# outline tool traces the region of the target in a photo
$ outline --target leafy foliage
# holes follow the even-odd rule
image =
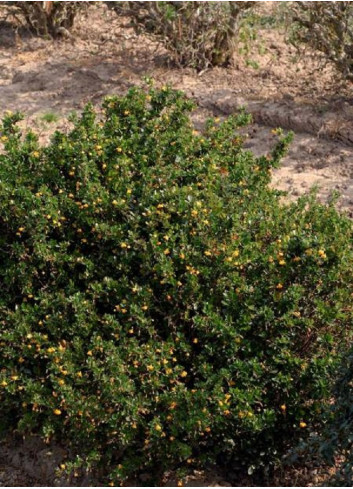
[[[329,482],[329,486],[351,487],[353,483],[353,372],[353,356],[351,351],[343,361],[339,371],[338,379],[332,393],[332,402],[327,407],[323,414],[325,422],[323,429],[316,432],[307,440],[294,449],[290,456],[292,461],[305,460],[310,463],[314,462],[318,464],[327,464],[335,468]]]
[[[160,2],[148,1],[144,2],[106,2],[109,7],[114,9],[117,13],[128,17],[137,31],[147,33],[164,45],[178,64],[192,67],[201,70],[210,66],[223,65],[228,65],[235,50],[237,37],[239,33],[239,22],[244,12],[254,6],[254,2],[205,2],[201,1],[185,2],[176,2],[172,1]]]
[[[353,80],[353,3],[348,1],[336,2],[330,2],[300,1],[298,2],[291,2],[290,10],[294,28],[293,32],[292,41],[297,45],[305,44],[317,50],[322,53],[326,60],[333,62],[337,69],[348,79]]]
[[[336,401],[335,406],[332,411],[332,416],[321,440],[320,451],[331,464],[335,464],[335,456],[340,457],[342,462],[335,474],[332,482],[336,485],[343,485],[349,487],[353,486],[353,357],[351,353],[345,364],[345,368],[342,370],[342,374],[336,386]]]
[[[1,125],[0,186],[0,384],[1,418],[5,429],[39,433],[48,440],[55,438],[70,445],[73,456],[66,464],[67,470],[107,467],[113,485],[134,473],[151,468],[153,473],[182,464],[198,465],[221,459],[242,465],[250,471],[267,467],[320,422],[322,409],[330,395],[331,380],[345,342],[349,340],[352,311],[347,307],[352,293],[352,221],[338,214],[333,207],[320,205],[312,195],[288,206],[281,203],[280,193],[270,188],[271,171],[285,152],[291,137],[278,134],[278,142],[271,154],[258,157],[242,149],[242,138],[236,130],[251,120],[244,112],[221,122],[209,120],[203,135],[194,131],[188,115],[194,106],[182,93],[165,88],[158,90],[131,89],[125,97],[108,97],[100,115],[88,105],[69,133],[56,132],[47,148],[40,145],[33,131],[22,135],[17,125],[20,114],[8,114]]]

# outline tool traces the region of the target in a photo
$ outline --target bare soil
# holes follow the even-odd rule
[[[344,82],[331,66],[322,70],[316,53],[309,53],[301,57],[285,41],[285,31],[262,28],[248,58],[237,56],[231,67],[208,70],[198,74],[194,70],[172,66],[164,49],[143,36],[138,36],[100,2],[79,18],[71,37],[56,41],[40,39],[22,28],[15,31],[9,19],[0,21],[0,116],[7,110],[20,111],[25,114],[24,127],[35,128],[43,141],[48,141],[55,128],[67,128],[66,116],[73,111],[80,111],[87,102],[98,104],[106,94],[122,94],[131,86],[144,84],[143,76],[153,77],[158,85],[169,84],[184,91],[198,102],[199,108],[193,115],[195,125],[202,127],[205,118],[211,115],[223,117],[233,113],[244,105],[253,116],[254,122],[246,130],[248,136],[246,147],[258,154],[267,154],[275,138],[271,130],[277,127],[295,131],[294,142],[280,169],[274,171],[273,186],[288,192],[288,198],[293,199],[306,192],[314,185],[319,185],[319,197],[325,202],[333,190],[338,190],[341,195],[337,205],[353,216],[353,85]],[[55,480],[55,470],[64,456],[60,447],[48,448],[33,440],[14,445],[6,444],[0,445],[0,486],[38,486],[63,482]],[[205,486],[229,485],[223,476],[195,473],[186,484]],[[275,2],[260,2],[260,8],[271,14],[276,10]],[[48,114],[56,114],[56,122],[46,122]],[[306,485],[315,485],[315,479],[309,474]]]

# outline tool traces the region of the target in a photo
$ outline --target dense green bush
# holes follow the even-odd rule
[[[69,31],[73,26],[76,15],[81,10],[88,7],[89,2],[81,1],[49,1],[45,2],[33,1],[15,1],[9,2],[0,2],[0,7],[7,9],[12,15],[21,20],[24,19],[25,25],[38,35],[55,38],[61,36],[70,36]]]
[[[331,482],[334,485],[343,485],[349,487],[353,487],[353,356],[351,352],[341,369],[342,374],[339,378],[334,392],[335,396],[335,402],[329,413],[330,415],[326,428],[320,438],[319,452],[323,455],[324,460],[337,467]],[[341,461],[337,465],[337,460]]]
[[[346,307],[352,295],[352,222],[336,212],[333,206],[321,206],[312,195],[288,206],[281,203],[280,194],[269,187],[272,168],[278,165],[291,137],[281,137],[272,153],[258,158],[244,149],[237,128],[250,120],[244,112],[221,123],[211,119],[202,135],[193,130],[188,114],[194,105],[178,91],[150,89],[149,93],[134,88],[124,97],[108,97],[99,116],[89,105],[68,134],[56,132],[47,148],[40,145],[32,132],[22,135],[18,128],[19,114],[8,114],[3,121],[0,136],[4,147],[0,156],[0,358],[1,420],[5,433],[9,427],[67,443],[77,458],[70,461],[76,466],[109,468],[112,485],[141,470],[201,464],[221,458],[250,470],[267,467],[320,422],[322,408],[329,398],[331,379],[345,342],[349,340],[352,311]],[[67,470],[73,469],[68,459]]]
[[[353,80],[353,3],[349,1],[332,2],[302,1],[297,2],[291,2],[289,8],[292,27],[292,32],[291,41],[298,46],[306,45],[320,52],[326,61],[332,62],[341,73],[348,79]]]
[[[239,32],[239,22],[245,12],[255,5],[252,1],[241,2],[234,1],[216,2],[193,1],[179,2],[172,1],[160,2],[148,1],[142,2],[110,1],[105,3],[120,15],[128,17],[133,27],[139,32],[145,33],[161,43],[171,54],[174,61],[180,65],[188,66],[198,69],[202,69],[212,66],[221,66],[229,64],[236,47],[236,43]]]
[[[313,433],[309,439],[299,445],[290,455],[290,461],[312,463],[319,465],[331,466],[333,469],[331,476],[327,481],[329,486],[353,487],[353,355],[351,351],[343,361],[339,371],[338,379],[332,393],[332,400],[323,413],[324,420],[323,429]]]

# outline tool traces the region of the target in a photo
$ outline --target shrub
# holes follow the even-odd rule
[[[69,31],[73,26],[75,18],[79,10],[85,9],[90,2],[66,1],[49,1],[45,2],[31,1],[16,1],[12,2],[0,2],[8,9],[11,14],[20,19],[24,18],[27,26],[38,35],[47,37],[70,36]]]
[[[312,195],[288,206],[281,203],[281,194],[268,186],[272,171],[286,150],[290,137],[281,135],[272,153],[258,158],[242,148],[242,138],[236,130],[250,121],[243,112],[221,123],[210,119],[203,135],[194,131],[188,113],[194,106],[183,94],[165,87],[160,90],[131,89],[126,96],[106,98],[101,116],[90,105],[73,122],[71,133],[56,132],[47,148],[40,145],[33,131],[21,136],[18,113],[6,115],[0,131],[4,148],[0,158],[0,270],[1,420],[5,426],[65,442],[78,457],[67,462],[68,473],[79,464],[85,468],[109,467],[112,485],[139,471],[173,468],[182,464],[200,465],[220,459],[253,469],[267,467],[320,421],[322,408],[328,398],[331,378],[345,342],[350,336],[351,309],[347,308],[352,292],[352,221],[338,214],[332,206],[321,206]]]
[[[180,65],[189,66],[201,70],[210,66],[222,65],[228,65],[235,50],[239,27],[239,21],[243,13],[253,6],[254,2],[205,2],[201,1],[187,2],[158,2],[148,1],[146,2],[106,2],[109,7],[114,9],[120,15],[127,16],[137,31],[147,33],[160,42],[171,54],[175,62]]]
[[[332,62],[345,78],[353,80],[353,3],[348,1],[338,2],[325,2],[301,1],[291,3],[291,17],[294,27],[292,38],[292,42],[298,46],[305,44],[322,53],[326,60]]]

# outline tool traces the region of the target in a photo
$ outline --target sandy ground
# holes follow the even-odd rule
[[[306,192],[314,185],[319,185],[319,197],[325,201],[335,189],[342,194],[337,205],[353,216],[353,85],[345,84],[330,66],[320,71],[318,60],[309,53],[301,57],[284,42],[285,32],[262,29],[250,55],[252,64],[257,63],[258,68],[251,67],[245,58],[237,56],[230,68],[218,68],[198,74],[191,69],[181,69],[170,64],[164,50],[154,43],[125,28],[115,14],[101,5],[95,5],[77,20],[72,38],[55,41],[39,39],[22,28],[16,33],[8,21],[0,21],[0,115],[6,110],[21,110],[25,115],[24,126],[35,128],[43,141],[47,141],[54,128],[66,128],[65,116],[74,110],[80,110],[88,101],[98,104],[106,94],[123,93],[131,86],[143,84],[143,76],[154,77],[157,84],[169,84],[184,91],[198,102],[199,108],[193,116],[196,125],[201,126],[206,117],[213,114],[224,118],[244,105],[253,115],[254,122],[246,130],[248,136],[246,147],[258,154],[266,153],[275,140],[270,130],[278,126],[295,132],[295,138],[288,155],[274,175],[273,185],[288,192],[288,198],[292,199]],[[53,454],[47,456],[48,448],[29,441],[16,446],[4,445],[0,450],[0,485],[43,485],[43,481],[53,483],[55,470],[60,462],[60,448],[56,447]],[[188,485],[230,485],[220,476],[196,475]],[[55,114],[58,119],[50,124],[42,118],[49,114]],[[276,8],[262,1],[260,8],[272,9]]]

